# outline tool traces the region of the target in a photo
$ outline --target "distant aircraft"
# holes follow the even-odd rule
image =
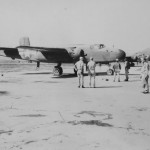
[[[141,51],[139,51],[130,56],[126,56],[126,58],[133,64],[130,66],[134,66],[134,62],[138,62],[136,63],[141,62],[141,58],[146,57],[147,57],[150,62],[150,48],[146,48],[148,49],[145,49]]]
[[[41,66],[40,65],[40,62],[53,63],[57,63],[58,65],[54,67],[53,72],[54,75],[60,76],[63,72],[61,65],[61,63],[75,63],[80,59],[78,58],[82,56],[84,59],[85,64],[89,61],[90,57],[93,57],[95,62],[97,63],[104,64],[108,64],[115,61],[116,59],[123,60],[124,60],[125,56],[126,55],[124,51],[119,49],[113,48],[109,48],[107,47],[103,44],[85,45],[79,45],[67,47],[52,47],[48,48],[44,47],[36,47],[30,46],[30,42],[28,37],[24,37],[20,39],[20,46],[14,48],[0,47],[0,56],[10,57],[13,59],[20,59],[37,62],[37,67]],[[109,75],[114,73],[113,72],[113,71],[110,67],[107,72]]]

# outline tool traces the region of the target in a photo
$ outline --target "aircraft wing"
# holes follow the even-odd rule
[[[60,61],[66,63],[72,63],[73,61],[72,57],[70,57],[69,52],[71,49],[72,48],[56,47],[51,48],[39,47],[23,46],[19,46],[15,48],[0,47],[0,56],[11,57],[13,59],[17,58],[18,59],[30,60],[35,61],[45,62],[49,62],[53,63],[60,62]]]
[[[38,51],[36,50],[43,52],[52,51],[50,52],[57,51],[66,52],[66,48],[64,47],[51,47],[49,48],[45,47],[41,47],[27,46],[19,46],[15,48],[20,49],[29,50],[33,50]]]
[[[16,48],[2,47],[0,47],[0,56],[7,57],[11,57],[13,59],[17,58],[19,59],[22,57],[19,56],[18,49]]]

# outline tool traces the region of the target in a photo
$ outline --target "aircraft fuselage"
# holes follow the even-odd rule
[[[100,48],[97,46],[90,46],[66,48],[50,48],[50,51],[49,48],[34,47],[26,46],[20,46],[16,48],[10,50],[9,47],[7,50],[5,47],[2,54],[2,47],[0,55],[2,55],[8,57],[26,60],[43,62],[54,63],[58,62],[67,63],[73,63],[77,61],[78,61],[80,56],[84,57],[85,62],[86,61],[89,61],[90,57],[93,57],[95,62],[100,63],[104,63],[116,61],[114,60],[117,59],[123,60],[125,57],[125,52],[119,49],[109,48],[106,47]]]

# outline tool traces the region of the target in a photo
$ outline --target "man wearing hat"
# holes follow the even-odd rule
[[[126,57],[125,60],[125,80],[123,81],[128,81],[129,80],[129,76],[128,73],[129,75],[130,63]]]
[[[80,57],[80,59],[75,65],[75,70],[77,71],[77,75],[79,80],[79,86],[78,84],[79,89],[80,87],[84,88],[84,66],[83,57]]]
[[[141,69],[141,76],[142,86],[144,90],[143,92],[144,94],[149,93],[149,86],[148,82],[149,76],[149,68],[150,70],[148,62],[148,58],[141,58],[141,63],[142,61],[143,65]]]
[[[113,64],[114,76],[114,81],[113,79],[114,83],[117,75],[118,81],[119,83],[120,81],[120,74],[121,66],[118,59],[116,59],[116,61],[114,65]]]
[[[95,70],[96,64],[93,60],[93,57],[90,57],[90,60],[87,65],[88,69],[88,73],[90,78],[89,83],[89,87],[91,87],[91,81],[93,77],[93,86],[95,89]]]

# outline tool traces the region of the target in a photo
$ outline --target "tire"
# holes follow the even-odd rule
[[[115,72],[111,69],[108,69],[107,71],[107,75],[113,75],[114,73]]]
[[[53,71],[53,75],[56,76],[61,76],[63,72],[62,67],[54,67]]]

